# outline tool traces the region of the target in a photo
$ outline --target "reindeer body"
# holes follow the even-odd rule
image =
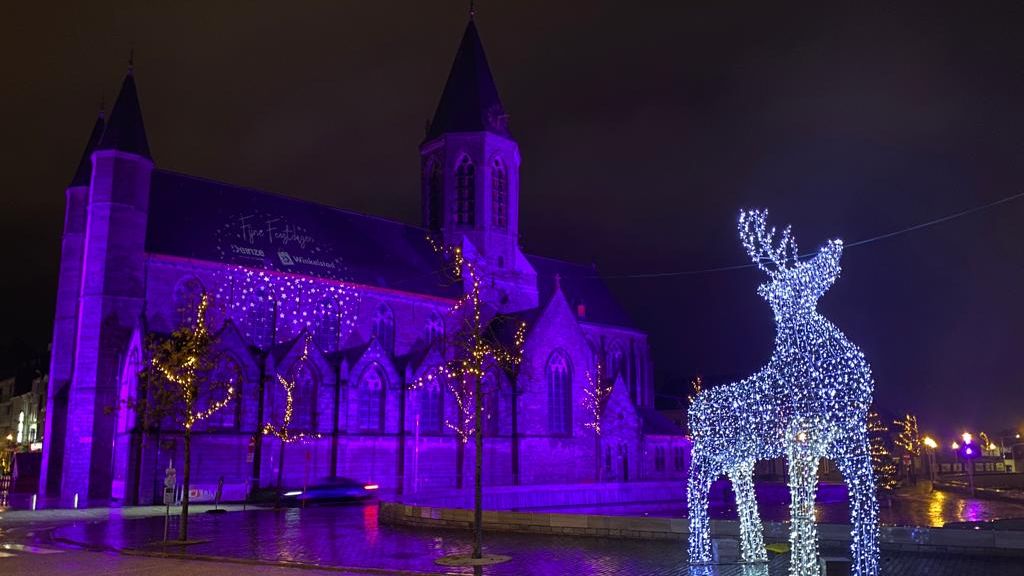
[[[873,387],[872,375],[862,352],[815,309],[817,300],[838,276],[842,242],[830,240],[813,259],[798,262],[795,243],[786,228],[778,247],[773,246],[774,232],[765,230],[766,212],[741,213],[740,232],[749,255],[772,279],[757,290],[773,307],[777,328],[774,352],[768,364],[759,373],[739,382],[707,389],[698,394],[688,412],[694,443],[688,493],[690,520],[690,561],[695,564],[711,562],[707,500],[712,481],[725,473],[734,485],[741,527],[743,561],[756,562],[767,560],[753,486],[753,471],[756,461],[787,457],[791,492],[791,574],[817,574],[817,550],[813,508],[818,460],[824,456],[836,462],[849,487],[853,527],[853,572],[861,576],[877,575],[877,506],[865,423]],[[768,269],[762,261],[775,262],[777,269]]]

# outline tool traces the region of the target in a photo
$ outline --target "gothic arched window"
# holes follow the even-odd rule
[[[394,353],[395,329],[395,324],[393,312],[386,304],[380,304],[375,313],[372,331],[372,335],[388,353]]]
[[[507,229],[508,223],[508,178],[506,169],[501,159],[496,157],[493,162],[491,170],[492,182],[492,225],[496,228],[502,230]]]
[[[383,432],[384,408],[384,395],[386,380],[383,370],[379,364],[373,363],[365,370],[360,380],[357,404],[357,423],[360,431],[367,432]]]
[[[436,378],[426,383],[419,389],[420,411],[420,427],[422,431],[430,433],[437,433],[441,432],[443,421],[443,396],[440,383]]]
[[[436,312],[432,312],[426,323],[425,330],[425,336],[428,347],[436,345],[440,346],[439,350],[443,355],[444,351],[445,329],[443,319]]]
[[[262,349],[267,349],[273,343],[275,320],[274,316],[276,308],[272,291],[265,285],[261,284],[253,290],[252,297],[247,306],[248,326],[248,334],[251,344]]]
[[[299,432],[313,431],[316,427],[317,403],[317,381],[316,376],[308,366],[302,366],[293,376],[295,385],[293,391],[293,408],[290,429]]]
[[[496,436],[499,434],[500,416],[500,392],[497,378],[492,374],[488,373],[484,378],[482,389],[484,394],[483,400],[484,404],[484,415],[483,432],[485,436]]]
[[[185,326],[194,327],[198,308],[205,289],[201,281],[195,275],[190,275],[181,279],[175,287],[173,300],[175,309],[176,328]]]
[[[550,355],[546,368],[546,372],[548,407],[548,426],[550,434],[568,434],[571,429],[571,364],[566,354],[560,350],[556,350]]]
[[[443,196],[443,176],[441,167],[439,162],[431,160],[428,166],[426,182],[427,190],[427,217],[429,230],[440,230],[443,225],[444,211],[443,207],[444,203]]]
[[[207,427],[211,429],[235,429],[238,425],[242,393],[242,371],[237,362],[231,356],[220,356],[210,376],[210,381],[217,397],[212,399],[208,397],[206,401],[217,401],[230,385],[234,392],[234,399],[225,406],[211,415],[205,422]]]
[[[456,224],[465,225],[475,225],[475,166],[468,156],[462,156],[456,169],[456,185],[455,218]]]
[[[608,368],[607,375],[613,382],[622,374],[624,380],[625,376],[623,373],[625,365],[624,358],[624,354],[621,346],[617,341],[610,346],[608,353]]]
[[[316,319],[315,339],[317,344],[322,351],[329,352],[336,350],[339,345],[341,315],[339,306],[334,297],[329,295],[323,297],[318,303],[315,311]]]

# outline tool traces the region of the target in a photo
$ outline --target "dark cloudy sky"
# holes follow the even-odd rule
[[[812,248],[830,236],[859,240],[1021,192],[1024,161],[1024,3],[775,3],[480,0],[477,21],[522,154],[521,233],[528,251],[597,264],[605,274],[698,269],[744,262],[733,224],[740,206],[767,206],[777,223],[792,223],[802,247]],[[0,39],[3,189],[0,216],[3,339],[17,335],[43,347],[51,330],[64,194],[102,98],[111,103],[134,45],[140,97],[157,166],[418,223],[418,144],[439,96],[466,19],[466,2],[451,0],[383,2],[15,3],[6,7]],[[874,368],[881,405],[920,413],[923,428],[945,433],[961,426],[1024,425],[1024,232],[1024,200],[921,231],[848,250],[842,278],[822,302],[822,311],[864,349]],[[771,354],[773,329],[769,307],[755,295],[758,272],[745,270],[675,278],[612,280],[611,285],[652,340],[659,371],[675,378],[743,376],[755,371]]]

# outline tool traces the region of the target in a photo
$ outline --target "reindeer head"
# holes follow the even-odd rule
[[[739,232],[741,240],[750,258],[768,277],[768,281],[759,286],[758,293],[770,304],[777,316],[786,316],[801,310],[813,310],[818,299],[823,295],[839,276],[841,268],[839,263],[843,246],[842,241],[838,239],[828,240],[814,257],[800,262],[796,242],[788,225],[776,241],[776,228],[767,228],[767,210],[741,211],[739,219]]]

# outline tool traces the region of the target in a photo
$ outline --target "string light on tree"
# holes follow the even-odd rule
[[[457,460],[461,479],[462,448],[470,437],[474,438],[475,451],[474,482],[474,535],[473,558],[482,558],[482,525],[483,423],[484,415],[483,380],[489,372],[500,370],[513,371],[521,363],[526,331],[526,322],[517,322],[510,346],[503,345],[495,332],[494,321],[485,324],[483,317],[482,282],[474,261],[464,257],[460,247],[444,247],[428,237],[433,247],[451,266],[450,275],[455,279],[463,279],[464,295],[452,307],[451,314],[464,317],[452,339],[454,351],[453,359],[447,361],[413,382],[410,387],[417,390],[437,377],[446,382],[457,402],[459,418],[457,423],[446,423],[460,438]]]
[[[597,436],[601,436],[601,423],[604,408],[613,388],[612,384],[604,384],[602,363],[598,362],[594,373],[587,371],[585,375],[588,383],[584,390],[585,397],[583,403],[590,416],[590,420],[584,423],[585,427],[593,430]]]
[[[278,465],[278,487],[282,488],[285,454],[285,445],[320,438],[321,434],[301,432],[297,434],[292,432],[291,427],[294,411],[294,391],[309,360],[310,337],[308,335],[304,342],[302,353],[295,363],[290,378],[286,378],[280,374],[276,374],[277,379],[282,387],[285,394],[285,407],[280,426],[276,426],[269,422],[265,423],[262,431],[264,435],[272,436],[278,439],[280,443]]]
[[[825,456],[837,464],[849,488],[852,525],[852,572],[858,576],[878,575],[878,511],[866,424],[873,388],[871,370],[862,352],[816,310],[817,301],[839,277],[843,242],[831,239],[812,257],[801,260],[790,227],[779,233],[767,227],[767,211],[741,211],[738,226],[740,238],[751,260],[768,278],[757,291],[772,307],[776,326],[775,350],[767,365],[756,374],[740,382],[704,390],[696,394],[687,413],[694,442],[692,466],[688,484],[688,504],[690,521],[689,554],[691,564],[706,564],[712,561],[707,498],[712,482],[723,473],[732,480],[740,522],[742,557],[745,562],[765,562],[766,554],[753,485],[753,472],[756,461],[787,457],[791,491],[790,575],[817,576],[819,572],[814,506],[818,461]]]
[[[893,456],[887,445],[887,438],[890,430],[875,411],[869,413],[867,426],[870,443],[872,467],[875,473],[879,490],[889,492],[897,486],[897,469],[893,461]]]
[[[216,338],[210,333],[208,317],[210,298],[205,291],[200,296],[194,322],[187,322],[166,339],[152,342],[149,347],[151,358],[150,363],[156,377],[151,379],[147,370],[139,374],[143,383],[139,400],[130,404],[148,426],[169,419],[183,427],[184,460],[182,508],[179,539],[185,542],[187,535],[191,465],[191,433],[196,424],[207,419],[230,404],[236,395],[232,380],[216,380],[212,376],[217,360],[215,350]],[[207,400],[205,408],[200,406],[203,399]]]

